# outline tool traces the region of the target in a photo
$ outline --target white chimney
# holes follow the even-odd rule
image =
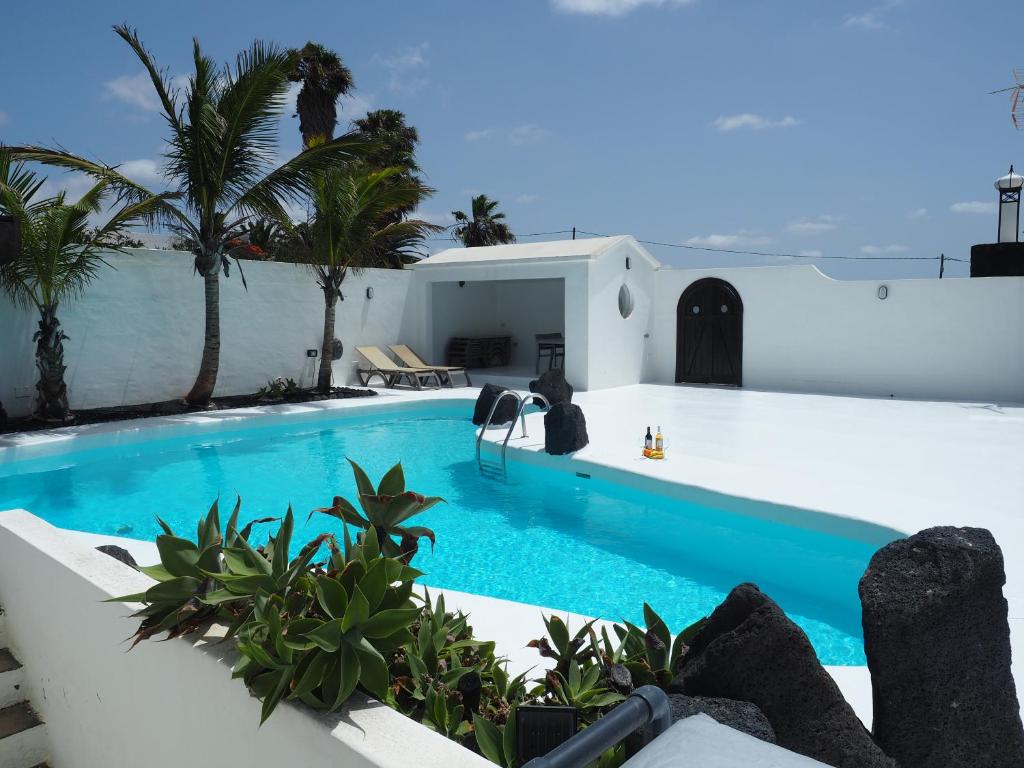
[[[999,208],[998,243],[1014,243],[1019,242],[1020,222],[1020,206],[1021,190],[1024,185],[1024,176],[1015,173],[1011,164],[1009,173],[996,181],[995,186],[999,193]]]

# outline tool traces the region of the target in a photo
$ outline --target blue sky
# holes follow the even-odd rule
[[[227,59],[256,36],[292,46],[313,39],[337,50],[354,73],[358,90],[344,105],[343,122],[378,106],[402,109],[421,134],[420,164],[438,193],[423,206],[423,215],[440,222],[480,190],[500,200],[515,231],[529,233],[572,228],[673,243],[828,256],[948,256],[967,259],[970,245],[995,239],[995,180],[1013,162],[1024,168],[1024,135],[1010,125],[1008,98],[987,93],[1012,82],[1012,67],[1024,67],[1018,39],[1024,17],[1021,0],[993,0],[984,4],[935,0],[824,2],[820,0],[518,0],[514,2],[265,2],[61,2],[17,2],[5,10],[5,42],[0,48],[0,141],[53,143],[118,164],[142,181],[156,184],[164,129],[134,55],[109,29],[117,21],[134,25],[162,65],[174,73],[187,73],[193,35],[218,59]],[[933,276],[936,261],[818,261],[824,272],[839,278]],[[658,259],[676,266],[787,262],[651,246]],[[299,150],[297,119],[283,120],[281,153]],[[952,263],[946,275],[967,275],[967,264]]]

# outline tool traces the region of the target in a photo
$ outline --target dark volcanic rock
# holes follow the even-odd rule
[[[570,453],[578,450],[587,445],[589,441],[584,415],[579,406],[568,403],[559,403],[546,412],[544,417],[545,433],[545,450],[548,454],[559,455]]]
[[[566,381],[563,369],[551,369],[541,374],[539,378],[530,382],[529,387],[530,391],[544,396],[550,405],[565,402],[571,402],[574,391],[571,385]],[[534,404],[541,405],[540,400],[535,400]]]
[[[839,768],[894,768],[895,763],[878,748],[818,659],[805,633],[784,614],[780,607],[753,584],[742,584],[733,589],[693,640],[682,662],[681,671],[669,686],[669,692],[698,696],[721,697],[754,703],[768,719],[781,746]]]
[[[493,384],[487,383],[482,387],[474,408],[473,424],[480,426],[484,423],[496,398],[506,388]],[[502,399],[491,420],[491,424],[506,424],[515,419],[517,408],[517,400],[511,396]]]
[[[989,531],[976,528],[936,527],[888,544],[874,555],[860,583],[866,653],[872,679],[874,707],[873,731],[877,742],[905,768],[985,766],[989,768],[1024,766],[1024,739],[1011,664],[1007,603],[1002,594],[1005,577],[1002,552]]]
[[[669,696],[673,722],[701,713],[707,714],[721,724],[750,735],[770,743],[776,743],[775,734],[768,720],[756,705],[748,702],[722,698],[704,697],[693,697],[680,694],[674,694]]]
[[[101,552],[131,567],[138,569],[138,565],[131,554],[124,548],[114,545],[101,545],[96,547],[96,550]]]

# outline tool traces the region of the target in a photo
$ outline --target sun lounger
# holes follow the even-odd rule
[[[464,366],[434,366],[426,364],[408,345],[388,345],[390,349],[403,365],[413,368],[430,368],[438,373],[443,383],[450,387],[454,386],[451,377],[452,373],[461,374],[466,378],[466,386],[472,386],[468,372]]]
[[[368,386],[369,382],[373,377],[378,376],[382,379],[386,388],[393,388],[399,383],[404,380],[416,389],[422,389],[424,383],[428,383],[432,377],[435,381],[438,389],[442,386],[441,375],[432,368],[410,367],[399,366],[376,346],[358,346],[356,351],[369,363],[368,367],[357,367],[357,374],[363,386]]]

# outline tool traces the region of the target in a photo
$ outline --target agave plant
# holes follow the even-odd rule
[[[358,686],[382,701],[388,698],[390,674],[384,655],[412,639],[408,627],[421,611],[411,600],[412,581],[421,574],[398,560],[382,555],[374,529],[369,529],[360,544],[354,546],[346,533],[344,551],[332,545],[329,571],[305,571],[296,579],[291,595],[261,589],[255,596],[252,618],[239,629],[238,648],[242,656],[232,675],[243,678],[255,695],[263,700],[261,722],[266,720],[282,699],[297,699],[316,709],[335,711],[343,705]]]
[[[616,624],[613,628],[619,640],[618,647],[612,644],[606,630],[602,630],[603,643],[599,652],[607,667],[620,664],[629,670],[632,686],[652,684],[665,688],[677,672],[678,663],[692,639],[705,624],[706,619],[702,619],[690,625],[673,638],[666,624],[650,605],[644,603],[645,630],[629,622],[624,622],[624,626]]]
[[[215,501],[206,516],[200,519],[195,542],[176,535],[169,525],[158,517],[157,521],[164,533],[155,539],[161,563],[139,569],[159,583],[144,592],[113,598],[108,602],[142,602],[146,606],[132,616],[143,620],[133,636],[132,648],[141,641],[166,631],[169,638],[193,633],[210,620],[230,612],[224,606],[238,600],[242,595],[228,595],[217,592],[223,589],[225,551],[217,501]],[[241,501],[239,496],[227,526],[227,539],[229,546],[249,546],[247,540],[255,523],[269,522],[271,518],[253,520],[239,531],[237,527]]]
[[[586,723],[590,723],[597,719],[607,708],[624,700],[625,696],[602,685],[603,670],[599,664],[588,664],[584,670],[576,660],[570,660],[566,675],[554,670],[549,671],[546,676],[547,687],[555,703],[576,708],[581,719]]]
[[[436,536],[431,529],[420,526],[403,526],[403,522],[445,500],[439,497],[428,497],[406,490],[404,473],[400,462],[393,466],[384,476],[375,488],[364,470],[355,462],[349,459],[355,478],[362,515],[350,502],[339,496],[335,496],[331,507],[319,508],[310,513],[324,513],[365,531],[374,530],[384,556],[398,558],[408,565],[418,551],[418,540],[426,536],[434,546]]]
[[[548,617],[541,617],[549,635],[529,642],[526,647],[536,648],[542,657],[556,659],[555,670],[563,675],[567,674],[570,662],[575,661],[580,664],[584,664],[594,658],[591,644],[587,645],[587,639],[592,633],[593,621],[587,622],[572,638],[564,621],[555,614]]]

